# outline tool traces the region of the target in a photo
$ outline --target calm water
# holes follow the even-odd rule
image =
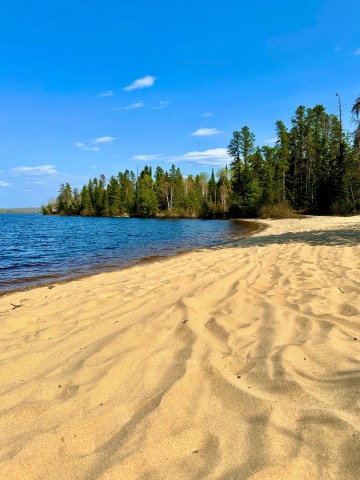
[[[223,243],[248,234],[249,224],[238,222],[215,220],[183,220],[161,219],[59,217],[36,214],[2,214],[0,218],[0,293],[44,283],[72,278],[113,268],[125,267],[147,258],[171,255],[186,250]]]

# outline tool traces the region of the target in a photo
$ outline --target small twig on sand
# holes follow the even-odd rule
[[[11,305],[13,306],[13,310],[14,309],[24,306],[21,304],[15,304],[11,303]]]
[[[339,288],[338,286],[338,290],[342,293],[345,293],[340,286]]]

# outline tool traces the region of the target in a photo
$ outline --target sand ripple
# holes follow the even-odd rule
[[[1,479],[172,479],[252,479],[358,479],[360,439],[360,217],[273,221],[267,230],[244,240],[113,273],[103,274],[64,284],[11,294],[0,298],[0,372],[1,378],[0,463]]]

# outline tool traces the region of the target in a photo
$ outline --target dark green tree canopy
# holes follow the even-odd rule
[[[343,131],[341,115],[329,114],[321,104],[309,109],[301,105],[295,111],[288,129],[283,121],[278,120],[275,125],[276,140],[274,146],[256,146],[254,133],[246,125],[233,132],[227,150],[231,160],[230,165],[211,173],[201,172],[195,176],[183,174],[178,166],[172,165],[168,171],[159,166],[154,170],[146,164],[138,176],[129,169],[112,176],[108,181],[104,175],[91,180],[79,190],[71,187],[69,183],[61,184],[57,198],[49,201],[42,209],[45,214],[97,216],[111,216],[128,215],[151,216],[157,215],[191,217],[203,216],[212,218],[218,216],[257,216],[266,206],[283,205],[305,212],[324,214],[334,213],[349,214],[358,212],[360,208],[360,96],[351,108],[355,129],[351,135]]]

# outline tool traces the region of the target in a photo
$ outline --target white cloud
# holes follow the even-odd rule
[[[9,187],[10,185],[10,183],[4,181],[0,181],[0,187]]]
[[[29,167],[23,166],[12,168],[12,172],[19,175],[23,174],[28,175],[48,175],[59,174],[56,170],[54,165],[41,165],[43,166]]]
[[[277,138],[275,137],[273,138],[265,139],[264,142],[266,144],[275,144],[277,140]]]
[[[144,161],[148,161],[157,160],[163,158],[163,154],[149,154],[147,155],[136,155],[131,158],[134,160]]]
[[[114,111],[125,110],[129,110],[141,108],[145,106],[144,102],[143,101],[139,101],[132,104],[122,107],[116,107],[115,106]]]
[[[172,102],[170,101],[159,101],[158,105],[152,108],[155,110],[160,110],[165,108]]]
[[[355,50],[355,54],[356,56],[360,56],[360,47]]]
[[[117,138],[118,137],[104,136],[102,137],[96,138],[91,140],[90,142],[93,144],[106,143],[110,143],[116,140]]]
[[[98,152],[100,150],[99,146],[95,145],[102,144],[109,144],[116,140],[117,138],[118,137],[106,136],[102,136],[104,137],[99,137],[89,140],[85,142],[74,142],[74,145],[78,148],[83,150],[86,151]]]
[[[98,167],[94,165],[90,165],[89,168],[92,169],[96,170]]]
[[[215,135],[224,132],[215,128],[200,128],[192,133],[191,135],[196,136],[208,136]]]
[[[175,164],[181,162],[185,163],[202,165],[213,166],[223,166],[227,165],[231,162],[231,158],[228,156],[226,148],[217,148],[215,149],[211,149],[204,151],[194,151],[188,152],[182,155],[169,156],[163,153],[157,154],[148,154],[136,155],[132,157],[133,160],[149,162],[155,160],[160,160]]]
[[[86,151],[98,152],[101,149],[98,147],[83,147],[83,150]]]
[[[99,98],[111,97],[113,96],[113,92],[112,90],[108,90],[99,94],[98,95]]]
[[[204,151],[193,151],[177,156],[171,158],[170,161],[175,163],[176,162],[184,162],[197,164],[201,165],[216,166],[224,166],[230,163],[231,159],[227,153],[227,149],[223,148],[217,148],[215,149],[211,149]]]
[[[202,114],[202,117],[209,118],[207,117],[212,117],[213,115],[213,113],[211,112],[206,112]]]
[[[93,146],[95,147],[88,146],[86,143],[82,142],[74,142],[74,144],[76,147],[85,151],[91,151],[96,152],[100,150],[99,147]]]
[[[151,76],[149,75],[142,78],[136,80],[131,84],[130,85],[123,88],[124,91],[128,92],[134,90],[152,87],[156,81],[157,77]]]

